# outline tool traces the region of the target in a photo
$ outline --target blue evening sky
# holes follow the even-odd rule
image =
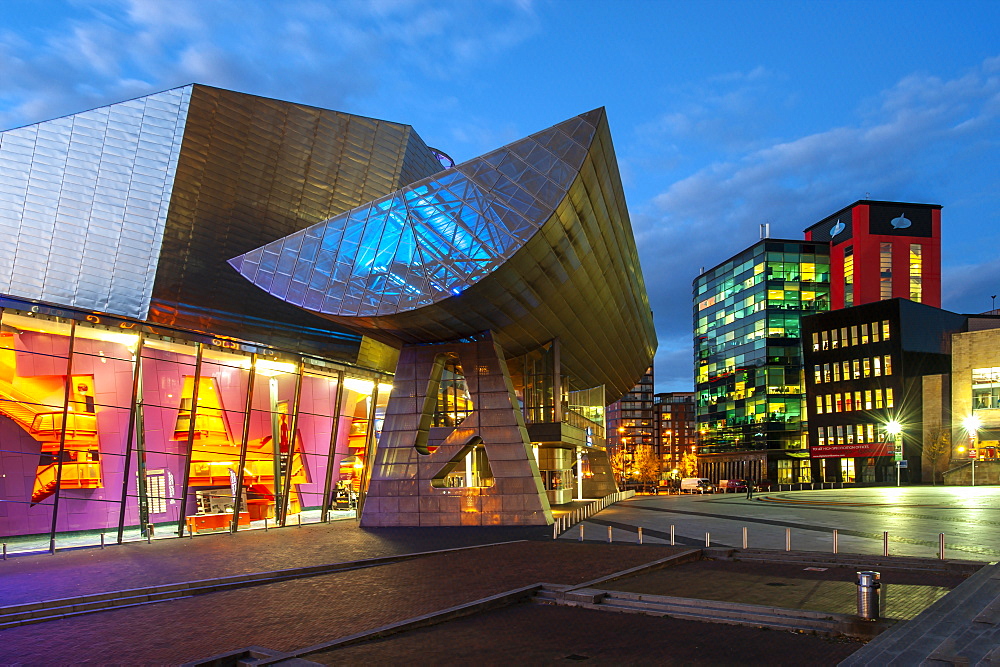
[[[715,265],[758,240],[759,223],[770,222],[773,237],[801,238],[804,227],[863,197],[942,204],[943,210],[943,307],[962,312],[987,311],[1000,283],[1000,1],[805,1],[375,0],[352,2],[221,0],[0,0],[0,128],[9,128],[192,82],[197,82],[411,124],[427,142],[462,161],[595,107],[606,106],[660,341],[656,362],[657,390],[691,390],[691,283],[701,267]]]

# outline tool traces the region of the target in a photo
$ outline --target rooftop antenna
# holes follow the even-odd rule
[[[865,200],[870,200],[870,192],[866,192],[865,195]]]
[[[766,239],[770,237],[770,223],[764,223],[759,225],[760,229],[760,239]]]

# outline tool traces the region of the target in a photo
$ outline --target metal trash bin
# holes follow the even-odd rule
[[[865,620],[875,621],[879,619],[880,607],[880,573],[873,571],[859,571],[857,583],[857,613],[859,617]]]

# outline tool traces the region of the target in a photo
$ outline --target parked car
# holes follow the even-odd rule
[[[726,481],[725,492],[746,492],[747,488],[747,480],[743,479],[730,479]]]
[[[696,493],[713,493],[715,488],[707,478],[695,478],[682,478],[680,488],[681,492]]]

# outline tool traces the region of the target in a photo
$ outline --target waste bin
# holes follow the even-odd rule
[[[879,597],[880,581],[880,573],[873,571],[859,571],[857,583],[857,613],[862,619],[874,621],[879,619],[880,601]]]

